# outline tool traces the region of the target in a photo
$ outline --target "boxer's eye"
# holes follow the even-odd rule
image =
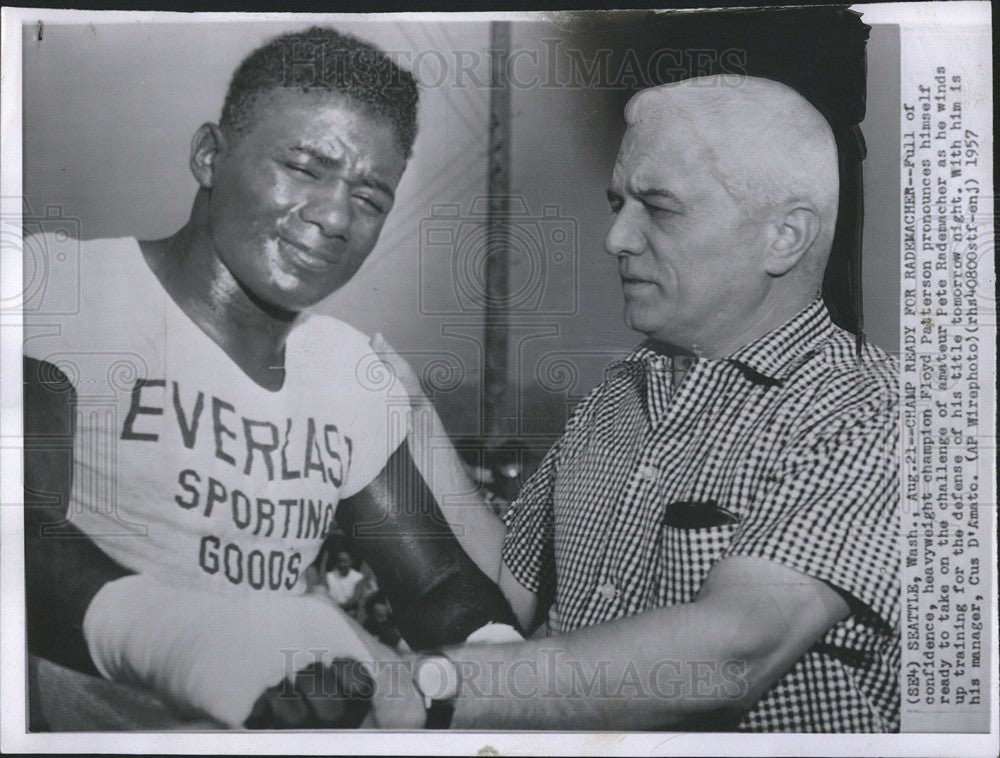
[[[316,173],[306,166],[293,163],[286,163],[286,168],[287,168],[294,173],[300,174],[313,179],[319,178]]]
[[[385,212],[383,205],[374,197],[367,195],[359,194],[354,197],[359,200],[367,207],[371,210],[379,214],[381,214]]]

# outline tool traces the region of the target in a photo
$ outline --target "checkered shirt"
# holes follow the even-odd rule
[[[578,406],[564,433],[506,513],[505,563],[524,586],[550,601],[549,634],[555,634],[660,607],[692,601],[712,567],[726,556],[763,557],[827,582],[848,598],[852,613],[822,636],[736,725],[742,731],[885,732],[899,729],[898,422],[897,370],[894,359],[870,344],[857,356],[854,336],[834,326],[822,301],[816,300],[786,324],[723,359],[698,358],[676,390],[671,386],[671,360],[646,344],[610,368],[605,380]]]

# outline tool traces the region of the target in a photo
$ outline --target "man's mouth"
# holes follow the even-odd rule
[[[279,235],[278,236],[279,245],[288,259],[301,268],[315,272],[324,272],[339,264],[341,260],[341,256],[325,251],[321,252],[308,246]]]
[[[623,288],[635,288],[643,286],[653,286],[655,282],[630,275],[624,275],[620,275]]]

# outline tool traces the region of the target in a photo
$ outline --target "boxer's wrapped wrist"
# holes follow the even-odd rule
[[[129,623],[126,617],[131,616],[135,608],[134,600],[139,600],[159,583],[141,575],[130,575],[105,583],[93,597],[85,612],[82,624],[83,635],[93,663],[103,677],[114,680],[114,674],[121,666],[121,644],[125,631],[124,626]]]
[[[150,577],[132,576],[109,583],[97,593],[84,618],[84,634],[98,670],[110,680],[138,684],[158,694],[184,715],[205,714],[230,727],[243,727],[260,695],[315,662],[327,667],[335,657],[353,658],[370,667],[372,653],[342,612],[315,596],[227,596],[167,586]]]

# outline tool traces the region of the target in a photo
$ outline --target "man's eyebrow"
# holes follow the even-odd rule
[[[335,167],[340,165],[341,161],[314,148],[306,145],[294,145],[288,149],[292,152],[296,152],[305,154],[313,158],[326,167]],[[393,188],[387,183],[383,181],[376,176],[370,174],[366,174],[361,177],[361,182],[376,189],[387,195],[392,199],[395,197]]]

